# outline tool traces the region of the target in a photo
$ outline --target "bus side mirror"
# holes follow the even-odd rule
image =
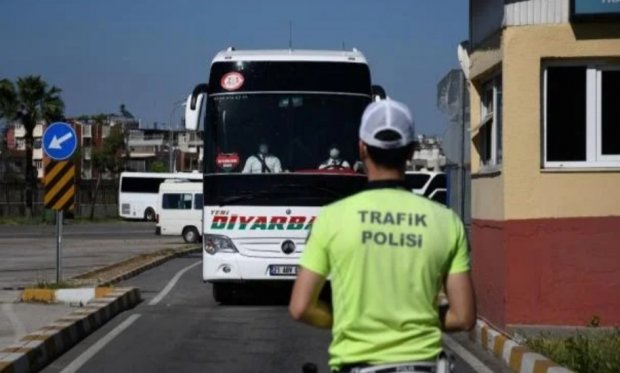
[[[200,84],[194,88],[193,92],[189,95],[185,107],[185,126],[186,130],[195,131],[197,130],[199,126],[200,114],[202,110],[203,104],[208,91],[208,86],[205,84]]]
[[[374,101],[378,101],[386,99],[386,92],[385,90],[382,86],[378,85],[372,85],[371,89],[373,98]]]

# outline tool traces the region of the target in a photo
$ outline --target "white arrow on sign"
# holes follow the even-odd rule
[[[49,148],[52,149],[62,149],[61,144],[68,140],[73,136],[72,132],[69,132],[59,138],[55,136],[53,138],[50,144]]]

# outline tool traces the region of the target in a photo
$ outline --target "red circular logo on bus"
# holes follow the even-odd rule
[[[221,85],[223,89],[230,91],[238,90],[244,83],[244,78],[242,74],[238,72],[229,72],[222,77],[221,81]]]
[[[238,166],[240,162],[240,156],[236,153],[228,153],[230,154],[223,153],[219,153],[216,158],[216,163],[219,168],[225,171],[230,171],[234,169]]]

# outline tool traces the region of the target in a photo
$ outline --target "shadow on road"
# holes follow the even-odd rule
[[[230,290],[234,293],[233,298],[220,303],[220,305],[227,306],[288,306],[293,284],[293,282],[278,284],[250,285],[236,286]],[[327,284],[321,294],[320,299],[331,305],[331,288]]]

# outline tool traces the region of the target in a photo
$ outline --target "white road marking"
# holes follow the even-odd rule
[[[27,334],[24,324],[21,321],[17,316],[15,312],[13,307],[13,303],[2,303],[2,312],[6,315],[13,330],[14,334],[15,341],[19,340],[23,336]]]
[[[194,267],[202,263],[202,261],[199,261],[188,266],[176,273],[172,279],[168,283],[148,304],[149,306],[153,306],[159,303],[172,289],[176,284],[181,277],[188,271]]]
[[[494,372],[485,365],[485,364],[459,344],[452,338],[444,334],[442,338],[444,343],[449,349],[455,353],[460,357],[478,373],[492,373]]]
[[[116,337],[133,324],[141,315],[138,314],[131,315],[119,325],[90,347],[80,355],[61,371],[61,373],[75,373],[90,359],[94,356]]]

